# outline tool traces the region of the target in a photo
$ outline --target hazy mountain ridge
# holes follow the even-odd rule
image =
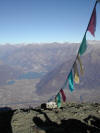
[[[37,100],[38,102],[43,101],[47,101],[51,96],[56,95],[60,88],[64,83],[67,76],[74,61],[78,50],[79,44],[71,44],[67,43],[63,44],[53,43],[54,44],[32,45],[33,44],[25,45],[18,45],[20,46],[8,45],[0,46],[0,67],[1,72],[0,75],[1,75],[0,80],[0,84],[4,85],[6,84],[6,86],[2,87],[1,85],[0,90],[0,104],[5,104],[15,102],[13,103],[23,102],[21,103]],[[82,61],[85,68],[85,73],[83,77],[81,75],[80,83],[79,85],[75,85],[75,89],[74,93],[70,94],[68,88],[66,89],[67,93],[67,100],[70,101],[78,101],[80,100],[80,96],[83,96],[83,100],[85,100],[90,101],[92,97],[92,101],[100,101],[100,69],[99,71],[100,65],[100,47],[99,43],[94,45],[88,45],[88,48],[86,52],[82,57]],[[9,82],[14,84],[7,85],[7,81],[11,81]],[[42,78],[41,82],[39,75],[40,75],[43,74],[41,77]],[[44,73],[47,73],[47,75],[43,77]],[[13,76],[9,75],[12,73]],[[31,74],[32,78],[29,77]],[[28,65],[29,63],[30,61],[30,65]],[[17,77],[21,77],[20,79]],[[36,77],[36,79],[34,78],[33,77]]]
[[[3,51],[1,52],[0,53],[0,59],[4,61],[6,63],[12,66],[17,67],[24,70],[25,71],[29,71],[30,68],[30,71],[41,72],[41,71],[48,72],[48,71],[53,69],[56,65],[61,64],[62,60],[63,62],[69,54],[69,56],[68,59],[70,56],[70,54],[76,54],[71,51],[77,51],[75,50],[78,45],[74,45],[74,47],[70,44],[66,44],[52,43],[51,44],[33,45],[31,44],[18,47],[17,47],[13,45],[8,45],[2,46],[0,47],[0,51]],[[71,53],[67,54],[69,50],[70,52]],[[63,60],[62,59],[63,57]]]
[[[29,75],[26,73],[37,73],[38,76],[40,72],[41,73],[45,73],[49,72],[54,69],[57,65],[61,64],[62,62],[69,59],[73,55],[75,55],[75,53],[78,46],[78,44],[73,44],[73,45],[65,43],[66,44],[53,43],[49,43],[51,44],[44,44],[40,45],[36,44],[22,45],[9,45],[11,44],[4,45],[0,45],[0,62],[1,66],[2,64],[6,66],[6,70],[8,65],[12,70],[13,71],[15,70],[16,75],[15,76],[15,80],[17,76],[18,78],[16,71],[19,73],[20,73],[19,77],[23,77],[20,75],[23,73],[24,74]],[[3,72],[5,72],[5,68],[4,70],[2,68],[2,74],[6,76],[3,83],[0,77],[1,82],[0,83],[5,84],[6,82],[6,80],[10,80],[13,79],[9,77],[8,74],[9,72],[7,71],[3,74]],[[73,52],[74,50],[75,52]],[[67,59],[66,58],[67,56]]]
[[[91,91],[92,89],[97,90],[99,91],[100,87],[100,45],[97,44],[93,45],[88,45],[88,48],[86,52],[81,58],[85,71],[84,69],[84,76],[81,76],[80,74],[80,84],[78,85],[75,84],[75,89],[84,90],[89,89]],[[73,63],[75,59],[76,58],[72,56],[72,59],[63,63],[59,66],[54,69],[56,70],[54,70],[44,77],[41,80],[37,85],[37,90],[36,90],[39,95],[42,94],[44,95],[52,93],[56,94],[59,90],[63,86],[68,75]],[[78,65],[78,69],[79,71],[79,67]],[[69,91],[68,87],[67,85],[67,88]]]
[[[0,64],[0,76],[1,74],[0,79],[0,85],[8,84],[7,83],[8,80],[13,80],[18,79],[19,76],[22,75],[22,71],[16,69],[8,65],[4,64]]]

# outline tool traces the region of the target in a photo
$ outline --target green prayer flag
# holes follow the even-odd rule
[[[82,54],[86,51],[87,47],[86,34],[85,34],[80,47],[79,52],[80,55],[84,55]]]
[[[58,93],[56,98],[57,102],[57,107],[60,108],[61,106],[61,98],[60,93]]]
[[[72,69],[68,77],[69,84],[69,88],[71,92],[74,90],[73,78]]]

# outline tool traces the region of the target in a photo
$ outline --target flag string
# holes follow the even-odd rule
[[[66,88],[68,80],[69,82],[69,86],[71,93],[74,89],[73,77],[73,73],[72,71],[74,67],[74,76],[75,74],[75,70],[77,73],[76,72],[77,76],[77,84],[79,81],[79,77],[78,72],[76,66],[77,65],[76,62],[78,59],[80,66],[80,71],[83,76],[83,66],[81,61],[80,56],[83,55],[87,48],[86,34],[88,30],[94,37],[94,35],[96,28],[96,6],[98,2],[99,1],[96,1],[91,15],[90,19],[85,32],[83,39],[78,50],[78,52],[76,56],[75,60],[67,77],[65,83],[61,89],[59,91],[55,97],[58,107],[60,107],[61,103],[60,104],[61,100],[61,96],[59,95],[62,95],[62,90]],[[64,97],[65,97],[64,90],[63,93]],[[64,102],[66,101],[64,100],[63,100]],[[75,79],[75,76],[74,77]]]

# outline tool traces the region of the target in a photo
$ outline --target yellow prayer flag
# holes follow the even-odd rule
[[[74,79],[75,83],[79,84],[79,75],[77,65],[76,61],[73,67],[74,69]]]
[[[78,54],[77,58],[80,65],[80,72],[83,76],[84,72],[84,71],[82,63],[79,55]]]

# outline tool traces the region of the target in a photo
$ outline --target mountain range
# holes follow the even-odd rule
[[[96,89],[100,89],[100,69],[99,71],[100,67],[100,45],[96,45],[97,44],[93,45],[89,45],[86,54],[85,54],[81,57],[82,63],[84,67],[84,77],[83,75],[82,77],[80,73],[80,83],[79,85],[76,85],[78,89],[81,88],[87,89],[91,89],[95,88]],[[49,73],[45,76],[43,78],[37,86],[38,89],[37,90],[38,93],[49,93],[53,91],[55,91],[63,86],[64,83],[72,67],[74,61],[76,57],[77,56],[72,56],[72,58],[63,63],[59,66],[55,68],[52,72]],[[79,65],[78,68],[79,70]]]
[[[75,84],[75,94],[73,91],[73,94],[70,93],[68,87],[69,89],[68,85],[65,90],[65,91],[67,94],[68,99],[66,100],[72,100],[74,101],[78,96],[78,99],[76,100],[80,101],[80,97],[84,97],[81,99],[84,99],[86,101],[88,98],[88,101],[100,101],[100,97],[99,99],[100,93],[100,45],[98,44],[93,45],[89,44],[86,53],[81,57],[82,63],[84,67],[84,73],[83,77],[79,72],[80,80],[80,81],[79,85]],[[37,92],[39,96],[40,94],[45,96],[45,95],[49,94],[49,96],[52,96],[54,94],[56,95],[63,86],[72,67],[73,63],[75,60],[76,56],[72,56],[72,58],[63,63],[45,76],[41,80],[37,85],[36,93]],[[78,65],[78,70],[80,71],[79,67]],[[85,98],[86,96],[86,100]]]
[[[30,101],[31,103],[35,100],[39,102],[46,101],[52,96],[56,95],[61,87],[63,86],[72,66],[77,54],[79,46],[79,43],[64,43],[60,44],[60,43],[47,43],[43,44],[21,44],[14,45],[8,44],[4,45],[0,45],[0,104],[4,104],[11,103],[12,101],[17,104],[19,102],[24,104],[25,102],[29,103]],[[88,46],[87,50],[83,56],[81,56],[82,63],[84,67],[84,73],[83,77],[79,72],[80,80],[80,81],[79,85],[75,84],[75,89],[73,93],[70,93],[68,85],[65,90],[65,91],[67,98],[68,101],[80,101],[80,96],[82,101],[100,101],[100,47],[100,41],[88,41]],[[80,71],[79,67],[78,65],[78,70]]]
[[[16,79],[17,76],[16,75],[18,75],[18,73],[20,73],[19,77],[21,76],[22,78],[21,74],[34,73],[35,71],[35,75],[39,75],[39,73],[44,73],[44,74],[49,72],[55,68],[55,67],[59,65],[63,62],[66,61],[66,56],[68,61],[71,57],[75,55],[77,47],[78,47],[78,44],[73,44],[73,45],[66,43],[62,44],[58,43],[52,43],[50,44],[40,44],[42,45],[37,44],[17,45],[12,45],[8,44],[4,45],[0,45],[0,66],[2,67],[2,65],[6,67],[7,70],[7,65],[8,67],[8,69],[15,70],[15,74],[16,72],[15,78],[14,77],[12,78],[9,76],[10,71],[8,72],[6,71],[6,75],[4,74],[6,78],[5,77],[5,81],[4,85],[5,84],[8,77],[8,80],[13,79]],[[2,72],[5,72],[5,68],[4,70],[2,69]],[[0,77],[0,81],[2,80]],[[75,52],[73,52],[74,50]],[[2,81],[1,83],[3,83]]]

